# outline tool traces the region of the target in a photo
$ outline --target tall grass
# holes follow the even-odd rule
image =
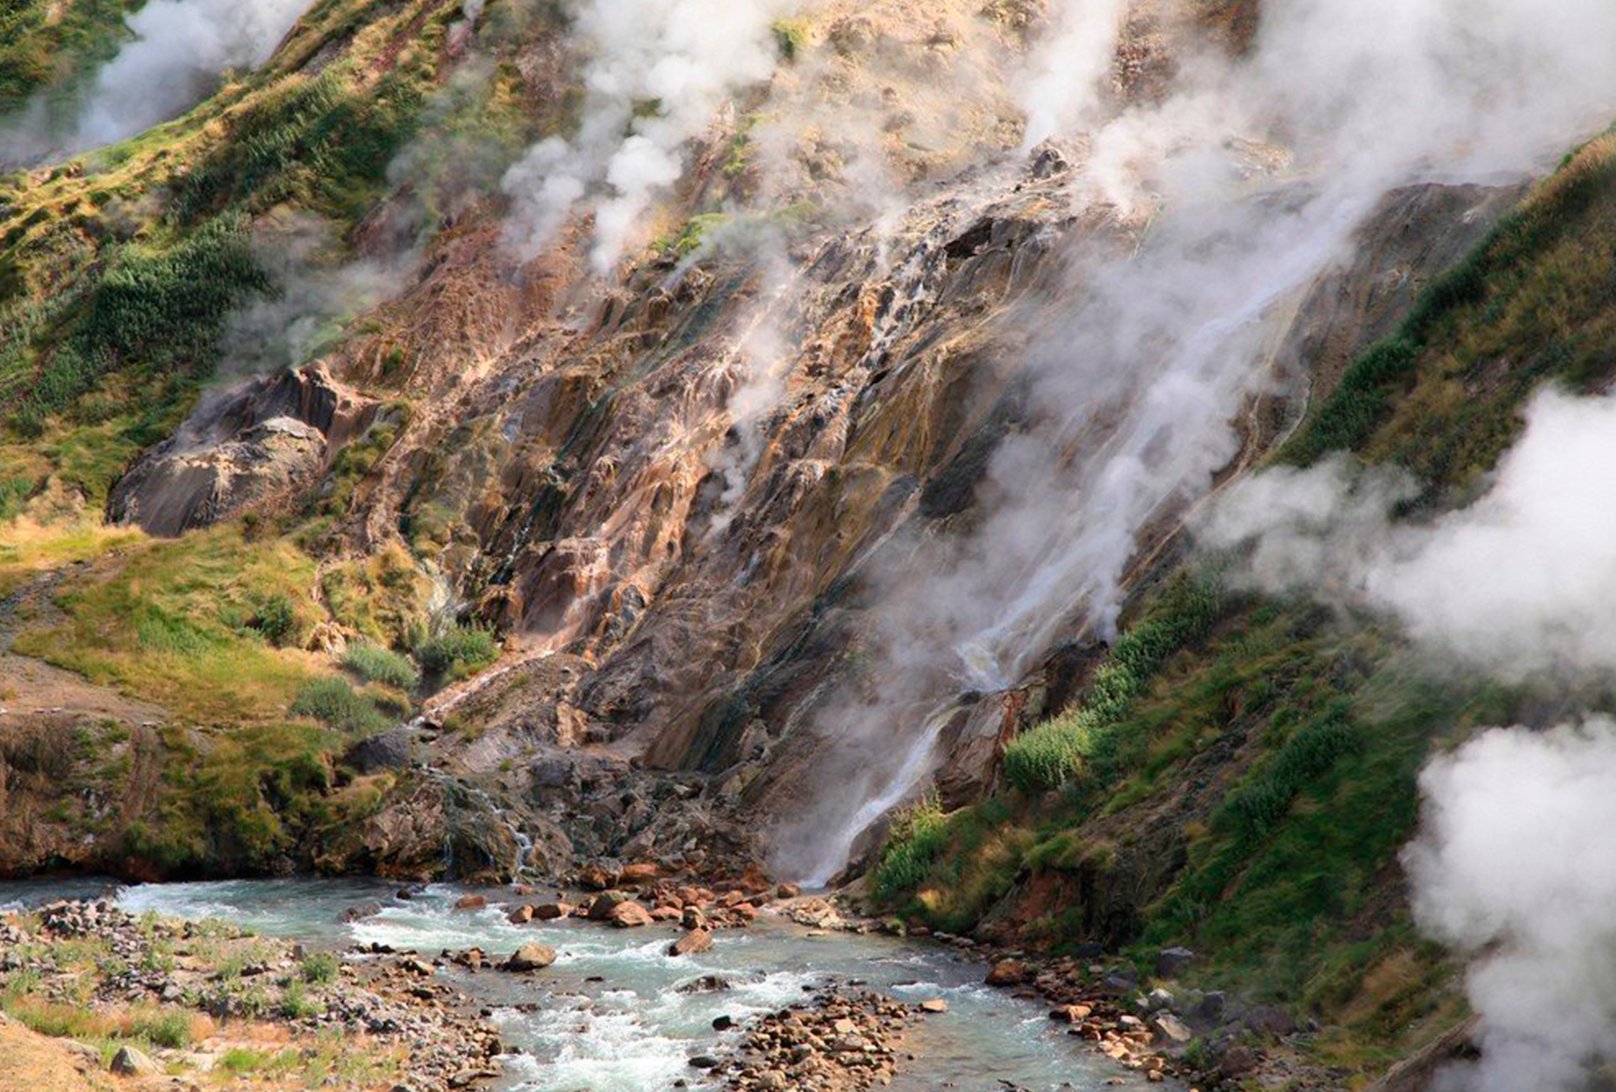
[[[366,680],[408,691],[413,689],[420,683],[420,671],[408,657],[376,645],[365,642],[352,642],[345,649],[342,665]]]
[[[1218,598],[1211,588],[1184,580],[1171,589],[1156,614],[1120,638],[1090,685],[1081,704],[1015,738],[1006,749],[1003,766],[1007,782],[1026,793],[1055,789],[1082,772],[1087,761],[1110,743],[1107,736],[1126,715],[1132,704],[1171,655],[1206,633],[1216,615]]]

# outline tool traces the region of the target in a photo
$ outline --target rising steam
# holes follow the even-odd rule
[[[1305,470],[1274,470],[1233,486],[1200,529],[1202,541],[1213,546],[1252,544],[1244,579],[1267,591],[1296,591],[1396,615],[1416,640],[1498,677],[1517,680],[1529,675],[1581,674],[1616,667],[1616,622],[1607,606],[1616,600],[1616,506],[1589,501],[1616,489],[1616,398],[1579,399],[1547,390],[1531,403],[1525,436],[1502,461],[1491,489],[1478,502],[1421,527],[1393,523],[1390,508],[1415,490],[1402,472],[1358,469],[1342,458]]]
[[[609,272],[630,244],[655,199],[683,176],[685,144],[702,133],[738,89],[769,78],[779,58],[771,24],[793,6],[792,0],[591,0],[580,7],[573,25],[573,37],[589,52],[582,76],[587,95],[578,134],[569,140],[554,136],[537,144],[505,175],[504,188],[514,202],[506,238],[523,259],[530,259],[555,240],[581,202],[594,220],[590,258],[597,272]]]
[[[965,689],[998,690],[1018,679],[1075,622],[1109,635],[1120,608],[1120,586],[1143,526],[1195,502],[1239,449],[1233,418],[1243,401],[1269,382],[1264,355],[1283,307],[1344,255],[1356,229],[1386,191],[1421,181],[1492,181],[1533,171],[1602,121],[1616,97],[1616,7],[1567,1],[1546,7],[1505,0],[1306,0],[1270,6],[1247,58],[1187,63],[1161,103],[1127,109],[1090,132],[1077,186],[1082,197],[1152,226],[1139,248],[1075,256],[1068,318],[1047,330],[1028,361],[1042,418],[1001,447],[978,494],[982,530],[968,542],[927,541],[885,575],[878,678],[905,680],[875,704],[827,711],[822,730],[835,740],[807,815],[781,838],[777,866],[815,880],[833,875],[859,834],[866,801],[902,799],[934,769],[938,696]],[[1028,101],[1029,116],[1041,127],[1082,116],[1093,98],[1088,65],[1079,81],[1029,79],[1050,98]],[[1057,33],[1088,43],[1117,31],[1114,5],[1068,0],[1054,21]],[[1101,21],[1093,35],[1076,28],[1084,17]]]
[[[1428,766],[1420,780],[1425,799],[1421,834],[1403,855],[1412,882],[1415,919],[1430,935],[1477,957],[1465,980],[1471,1005],[1482,1017],[1480,1062],[1449,1068],[1434,1085],[1440,1092],[1565,1092],[1586,1087],[1588,1063],[1616,1059],[1616,866],[1600,845],[1616,827],[1616,721],[1600,718],[1543,733],[1495,728]]]
[[[131,39],[97,74],[74,120],[64,128],[53,124],[45,96],[31,102],[17,121],[0,129],[0,165],[19,165],[52,156],[73,154],[120,141],[177,116],[211,94],[223,72],[251,69],[265,62],[306,6],[309,0],[152,0],[125,19]]]

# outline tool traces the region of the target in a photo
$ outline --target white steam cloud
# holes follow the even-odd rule
[[[0,164],[22,164],[57,155],[68,155],[123,140],[180,114],[213,92],[221,73],[253,69],[263,63],[308,4],[308,0],[151,0],[125,20],[132,39],[99,70],[73,123],[60,132],[52,124],[44,96],[31,103],[16,122],[0,130]]]
[[[1616,493],[1616,398],[1579,399],[1553,390],[1541,393],[1528,408],[1528,428],[1517,446],[1502,459],[1490,490],[1474,504],[1419,527],[1391,522],[1391,505],[1413,494],[1412,482],[1396,471],[1360,470],[1341,458],[1304,470],[1275,470],[1237,484],[1218,503],[1199,531],[1203,543],[1217,547],[1249,542],[1253,548],[1244,578],[1269,591],[1294,591],[1394,614],[1416,640],[1502,678],[1518,680],[1530,674],[1583,674],[1616,666],[1616,512],[1616,507],[1596,499]]]
[[[794,6],[792,0],[588,0],[576,14],[572,37],[590,52],[582,73],[586,96],[579,132],[569,141],[555,136],[536,145],[505,175],[504,188],[514,201],[506,238],[523,260],[532,259],[557,238],[581,202],[594,219],[591,258],[596,272],[608,273],[635,239],[637,229],[656,199],[683,176],[685,145],[706,129],[737,90],[769,78],[779,58],[771,24]]]
[[[817,799],[780,842],[778,868],[824,880],[846,859],[868,799],[899,800],[936,769],[935,741],[946,718],[921,714],[949,689],[999,690],[1015,682],[1073,622],[1111,634],[1139,529],[1202,498],[1240,446],[1232,421],[1243,401],[1269,382],[1265,354],[1284,306],[1345,254],[1355,231],[1386,191],[1422,181],[1492,181],[1529,173],[1608,120],[1616,91],[1616,6],[1599,3],[1524,4],[1514,0],[1299,0],[1267,7],[1250,55],[1238,60],[1191,57],[1163,102],[1129,108],[1089,134],[1078,185],[1087,198],[1151,226],[1137,252],[1125,248],[1077,261],[1069,317],[1049,329],[1031,359],[1040,420],[1000,448],[977,498],[986,517],[970,542],[929,541],[888,578],[879,677],[892,678],[926,648],[930,667],[873,705],[828,712],[824,729],[860,765],[826,762]],[[1032,102],[1047,119],[1074,116],[1067,101]],[[1091,11],[1114,31],[1115,12],[1099,3]],[[937,648],[953,648],[953,663],[938,664]],[[1051,96],[1072,93],[1058,80],[1047,83]]]
[[[1081,124],[1093,120],[1089,113],[1098,105],[1098,90],[1112,71],[1118,37],[1130,0],[1063,0],[1050,15],[1051,28],[1031,53],[1020,99],[1026,114],[1025,147],[1031,148],[1054,136],[1072,133]]]
[[[1477,957],[1465,980],[1469,998],[1480,1019],[1481,1060],[1440,1073],[1435,1087],[1443,1092],[1565,1092],[1588,1087],[1587,1065],[1616,1058],[1616,858],[1608,851],[1610,832],[1616,829],[1616,721],[1600,718],[1538,734],[1522,729],[1493,729],[1429,765],[1420,778],[1425,800],[1421,835],[1404,853],[1417,921],[1429,934]]]
[[[1198,530],[1203,545],[1247,547],[1243,578],[1268,591],[1303,591],[1320,600],[1392,614],[1426,648],[1504,680],[1604,678],[1616,664],[1616,508],[1603,500],[1616,491],[1616,398],[1577,399],[1551,389],[1533,400],[1524,437],[1501,462],[1489,490],[1474,503],[1419,526],[1391,520],[1392,506],[1415,493],[1413,480],[1400,472],[1363,469],[1342,457],[1306,470],[1274,470],[1231,487]],[[1447,1092],[1565,1092],[1586,1087],[1589,1063],[1616,1061],[1616,797],[1616,721],[1596,718],[1545,733],[1495,728],[1429,765],[1420,780],[1426,800],[1422,832],[1405,853],[1416,920],[1427,934],[1476,958],[1465,981],[1472,1006],[1480,1018],[1481,1061],[1448,1069],[1434,1087]]]

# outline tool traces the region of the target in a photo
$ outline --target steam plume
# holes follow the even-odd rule
[[[1422,832],[1403,857],[1414,887],[1413,906],[1418,923],[1430,934],[1477,957],[1465,980],[1470,1002],[1481,1018],[1481,1061],[1448,1069],[1435,1086],[1447,1092],[1566,1092],[1588,1086],[1585,1065],[1616,1056],[1616,864],[1605,841],[1616,827],[1616,721],[1598,718],[1537,734],[1521,729],[1493,729],[1427,767],[1420,780],[1425,797]]]
[[[18,121],[0,132],[7,149],[0,153],[0,164],[18,165],[55,155],[68,155],[120,141],[179,115],[212,92],[222,72],[255,68],[264,62],[307,5],[309,0],[152,0],[125,19],[132,38],[97,74],[74,122],[63,133],[53,130],[43,96],[30,104]]]
[[[778,60],[771,24],[793,6],[789,0],[591,0],[576,15],[573,34],[591,51],[582,75],[587,94],[579,133],[569,141],[555,136],[539,143],[505,175],[504,186],[514,205],[506,236],[521,258],[531,259],[556,238],[578,204],[585,201],[595,220],[591,258],[597,272],[608,272],[621,257],[655,198],[682,177],[684,144],[703,133],[735,90],[770,77]]]
[[[1616,509],[1593,500],[1616,488],[1616,398],[1578,399],[1553,390],[1540,394],[1527,410],[1528,430],[1501,463],[1490,491],[1470,507],[1444,515],[1426,527],[1394,524],[1388,516],[1393,503],[1412,494],[1412,483],[1398,471],[1358,471],[1340,458],[1307,470],[1276,470],[1234,486],[1200,530],[1209,545],[1255,544],[1245,576],[1256,586],[1273,591],[1305,590],[1317,596],[1392,613],[1415,639],[1497,676],[1517,680],[1529,674],[1579,674],[1616,667],[1616,624],[1607,607],[1616,599]]]
[[[915,695],[1004,688],[1042,656],[1057,633],[1074,623],[1112,633],[1120,602],[1119,587],[1141,527],[1202,497],[1240,445],[1230,418],[1268,379],[1262,362],[1274,315],[1344,254],[1355,230],[1385,191],[1424,180],[1490,180],[1529,173],[1597,124],[1616,95],[1616,8],[1568,1],[1545,8],[1502,0],[1305,0],[1268,7],[1251,55],[1240,60],[1186,64],[1174,92],[1158,105],[1127,109],[1093,132],[1078,188],[1089,200],[1154,223],[1137,254],[1124,250],[1077,259],[1068,320],[1054,324],[1029,360],[1043,419],[999,450],[977,499],[987,516],[973,541],[925,543],[891,578],[881,610],[888,620],[882,677],[892,677],[922,649],[952,648],[952,663],[930,663],[902,693],[869,707],[828,712],[824,729],[862,763],[855,771],[827,762],[818,801],[783,841],[778,866],[815,879],[832,874],[859,832],[842,826],[865,800],[900,798],[935,768],[936,755],[917,763],[939,721]],[[1032,100],[1045,118],[1073,117],[1065,102]],[[844,827],[832,838],[805,834]]]

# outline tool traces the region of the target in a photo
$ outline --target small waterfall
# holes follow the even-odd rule
[[[938,739],[961,706],[958,700],[951,700],[932,710],[923,721],[923,727],[908,742],[901,762],[893,773],[828,835],[816,841],[816,857],[808,864],[803,879],[804,887],[817,888],[826,887],[846,865],[859,838],[885,815],[909,799],[935,770]]]

